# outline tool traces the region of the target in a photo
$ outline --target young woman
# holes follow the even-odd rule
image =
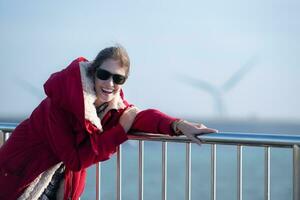
[[[25,199],[65,199],[77,200],[80,196],[84,189],[86,173],[86,168],[97,162],[107,160],[116,150],[117,146],[125,142],[129,131],[137,131],[176,135],[184,134],[199,144],[199,140],[194,136],[198,134],[216,132],[216,130],[208,128],[201,124],[195,124],[179,119],[171,117],[157,110],[151,109],[141,111],[124,99],[122,88],[128,77],[130,64],[129,58],[124,48],[120,46],[114,46],[101,50],[92,63],[81,57],[76,59],[66,68],[59,72],[52,74],[43,86],[47,96],[33,112],[30,117],[22,122],[13,132],[9,139],[0,149],[0,199],[6,200]]]

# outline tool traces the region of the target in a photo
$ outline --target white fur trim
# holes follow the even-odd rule
[[[102,132],[102,126],[99,119],[97,115],[96,109],[94,105],[94,103],[96,100],[97,99],[94,87],[93,79],[92,81],[87,75],[87,69],[90,65],[92,63],[88,62],[81,62],[79,63],[80,69],[81,79],[83,91],[84,103],[85,119],[89,120],[92,123]]]
[[[46,188],[50,182],[55,172],[60,166],[62,163],[60,162],[42,173],[28,186],[24,192],[18,199],[19,200],[37,200],[41,195]]]

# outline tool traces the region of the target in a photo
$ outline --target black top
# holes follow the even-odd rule
[[[61,181],[64,177],[65,168],[64,164],[61,164],[59,168],[57,169],[52,177],[52,178],[46,189],[44,191],[39,198],[39,200],[56,200],[56,195]]]

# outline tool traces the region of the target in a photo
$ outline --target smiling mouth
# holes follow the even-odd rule
[[[101,88],[101,91],[106,94],[112,94],[114,90],[110,89]]]

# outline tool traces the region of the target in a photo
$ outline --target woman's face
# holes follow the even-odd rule
[[[96,101],[96,105],[101,105],[102,103],[111,101],[120,91],[121,87],[123,86],[115,83],[114,82],[112,76],[111,76],[106,80],[102,80],[98,78],[97,77],[95,73],[95,87],[97,99]],[[105,70],[111,73],[112,74],[117,74],[119,75],[126,76],[126,71],[125,67],[121,67],[121,65],[119,61],[111,59],[106,59],[99,68],[103,70]]]

